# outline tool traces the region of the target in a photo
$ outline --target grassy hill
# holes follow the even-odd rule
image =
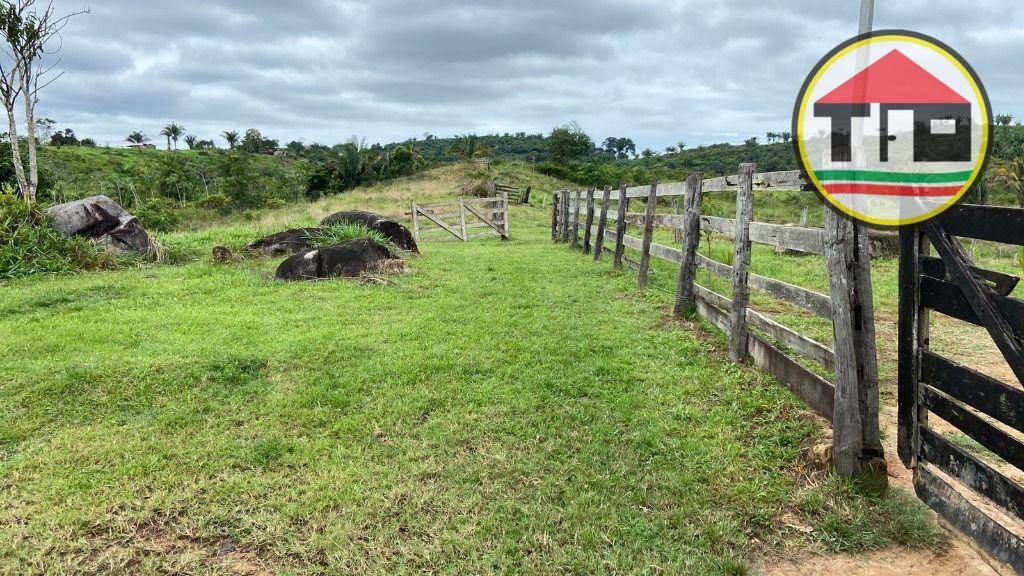
[[[0,284],[0,332],[12,335],[0,364],[0,486],[0,572],[161,572],[325,574],[487,573],[644,572],[743,574],[762,548],[857,551],[897,543],[938,548],[943,537],[908,495],[866,498],[838,483],[801,477],[801,446],[821,433],[791,394],[762,374],[727,362],[719,338],[691,323],[667,322],[662,312],[672,297],[656,289],[637,294],[633,277],[549,242],[547,209],[513,207],[511,241],[430,244],[390,286],[342,280],[297,284],[271,280],[277,259],[254,258],[230,265],[214,265],[207,254],[215,243],[239,246],[267,232],[310,223],[339,208],[364,208],[400,216],[411,202],[450,198],[484,178],[534,186],[541,196],[564,184],[512,163],[488,169],[459,164],[333,197],[245,216],[235,215],[199,230],[160,235],[162,241],[203,255],[182,266],[148,266],[62,278],[35,277]]]

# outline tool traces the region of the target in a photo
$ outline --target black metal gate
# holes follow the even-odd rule
[[[1020,387],[1024,379],[1024,301],[1010,297],[1020,280],[1018,276],[977,268],[957,238],[971,238],[1019,246],[1024,244],[1024,209],[961,205],[952,208],[936,220],[901,231],[898,390],[898,447],[901,461],[914,471],[915,491],[924,502],[982,547],[1020,573],[1024,573],[1024,533],[1016,525],[1024,515],[1024,487],[1011,477],[1024,468],[1024,390]],[[936,354],[930,348],[930,311],[983,327],[999,350],[1018,381],[1005,382]],[[967,349],[976,343],[965,341],[962,345]],[[965,435],[973,441],[955,441]],[[1009,465],[1017,468],[1009,476]]]

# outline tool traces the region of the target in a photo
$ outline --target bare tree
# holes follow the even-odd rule
[[[30,200],[33,198],[29,193],[28,181],[26,175],[20,152],[18,125],[16,115],[17,102],[21,95],[22,87],[19,77],[19,68],[10,52],[4,49],[6,58],[0,59],[0,97],[8,117],[8,137],[11,145],[12,159],[19,190],[19,196]],[[6,18],[6,5],[4,9],[5,14],[0,16]]]
[[[38,174],[35,108],[39,101],[39,93],[63,74],[54,72],[59,60],[50,64],[43,61],[45,57],[55,54],[60,50],[60,33],[74,16],[88,13],[88,8],[58,16],[52,0],[40,3],[35,0],[0,0],[0,28],[3,34],[4,45],[0,49],[4,55],[0,80],[0,95],[7,113],[9,125],[9,135],[20,194],[29,201],[35,201],[38,185]],[[19,99],[24,107],[24,118],[26,130],[29,166],[27,177],[21,161],[15,109]],[[56,47],[49,47],[54,40],[58,41]]]

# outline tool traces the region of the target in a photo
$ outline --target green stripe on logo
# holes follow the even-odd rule
[[[814,172],[819,180],[826,181],[857,182],[873,182],[919,184],[963,183],[971,178],[973,171],[952,172],[946,173],[907,173],[853,170],[823,170]]]

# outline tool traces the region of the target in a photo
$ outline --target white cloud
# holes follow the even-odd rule
[[[179,122],[201,137],[212,137],[224,130],[257,127],[272,137],[334,143],[359,133],[371,141],[391,141],[430,132],[440,136],[475,131],[543,132],[575,119],[598,141],[609,135],[632,136],[641,147],[661,148],[679,141],[695,144],[739,139],[789,127],[792,104],[805,75],[822,54],[856,32],[857,3],[807,0],[522,0],[518,2],[402,0],[207,0],[203,2],[101,0],[89,15],[78,17],[65,32],[61,66],[68,74],[45,93],[39,111],[84,135],[116,146],[127,133],[138,128],[154,136],[167,121]],[[876,28],[912,28],[938,37],[963,53],[983,77],[997,111],[1024,114],[1024,73],[1019,68],[1024,8],[1011,0],[911,0],[879,3]],[[80,8],[79,0],[60,0],[64,9]]]

